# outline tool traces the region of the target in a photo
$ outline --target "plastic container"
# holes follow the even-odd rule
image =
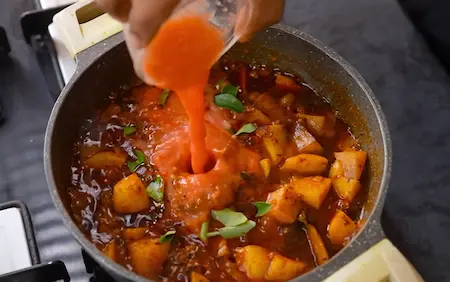
[[[175,17],[181,17],[185,15],[206,15],[210,24],[218,28],[222,35],[224,42],[224,48],[220,55],[220,56],[225,53],[239,40],[240,36],[236,31],[236,25],[239,12],[243,10],[247,0],[182,0],[169,19],[169,20]],[[132,58],[136,74],[146,83],[150,85],[158,84],[151,78],[144,74],[143,69],[143,65],[144,49],[133,49],[127,44],[129,50]],[[124,25],[125,40],[128,38],[128,26]]]

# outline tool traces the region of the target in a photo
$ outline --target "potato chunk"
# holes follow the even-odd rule
[[[116,150],[116,152],[106,151],[97,153],[91,157],[87,159],[84,163],[86,166],[93,168],[105,168],[109,166],[115,166],[119,167],[123,166],[126,160],[127,156],[127,155],[119,150]]]
[[[325,170],[328,164],[328,160],[321,156],[310,154],[299,154],[299,155],[286,159],[286,160],[280,169],[283,171],[293,171],[299,173],[303,175],[321,175]]]
[[[307,223],[306,227],[307,235],[310,245],[311,248],[315,258],[315,260],[318,265],[321,265],[328,261],[329,257],[327,250],[321,237],[317,230],[313,225]]]
[[[363,151],[349,151],[345,152],[338,152],[334,154],[336,159],[340,161],[342,165],[343,175],[335,175],[338,176],[343,176],[347,178],[350,178],[359,180],[364,169],[367,157],[367,153]]]
[[[191,282],[208,282],[211,281],[204,276],[196,272],[191,272],[190,281]]]
[[[295,92],[301,89],[300,85],[299,85],[295,82],[293,78],[283,75],[277,75],[276,78],[275,83],[277,87],[283,90],[287,91],[291,91]]]
[[[266,280],[273,281],[273,280],[280,281],[284,281],[292,279],[301,274],[306,268],[306,264],[300,261],[293,260],[285,257],[277,253],[272,253],[271,255],[272,257],[269,268],[265,277]]]
[[[298,117],[302,118],[306,120],[306,124],[308,129],[313,135],[321,137],[321,136],[325,136],[327,135],[325,117],[323,116],[317,116],[302,114],[298,114]]]
[[[265,148],[271,159],[274,164],[280,163],[283,155],[284,150],[286,146],[287,140],[287,135],[285,129],[283,125],[272,125],[265,127],[263,142]]]
[[[237,248],[235,252],[235,258],[240,270],[246,273],[249,279],[259,280],[263,280],[269,268],[270,264],[269,252],[264,248],[259,246],[253,245],[249,245],[242,248]]]
[[[268,214],[270,216],[274,218],[278,221],[282,223],[287,224],[293,223],[296,219],[302,205],[301,201],[301,197],[289,186],[285,185],[273,192],[269,193],[267,200],[272,206]]]
[[[266,178],[270,175],[271,167],[271,160],[269,159],[262,159],[260,162],[262,168],[265,176]]]
[[[338,245],[342,245],[346,243],[356,231],[356,225],[342,210],[337,210],[334,216],[330,222],[328,228],[328,235],[332,243]]]
[[[313,177],[297,178],[291,178],[291,186],[300,197],[301,195],[301,199],[309,205],[317,209],[319,209],[328,193],[331,187],[331,179],[318,176]]]
[[[308,132],[306,128],[299,123],[297,123],[294,132],[293,136],[294,142],[299,152],[299,153],[303,153],[320,154],[323,152],[323,148],[309,132]]]
[[[133,173],[119,181],[113,188],[113,204],[114,210],[120,213],[133,213],[150,207],[150,201],[143,184],[137,175]]]
[[[285,118],[285,114],[283,109],[282,108],[272,96],[267,93],[262,93],[254,102],[254,107],[259,110],[270,118],[270,120],[274,122],[277,121],[283,121]]]
[[[122,231],[122,234],[125,240],[138,240],[144,237],[145,233],[147,230],[147,228],[143,227],[139,227],[137,228],[128,228]]]
[[[112,240],[104,247],[103,252],[107,257],[114,261],[116,260],[117,256],[117,245],[115,241],[116,240]]]
[[[291,279],[299,275],[305,270],[306,266],[303,262],[290,259],[283,256],[275,252],[270,252],[262,247],[254,245],[250,245],[245,247],[236,249],[235,253],[235,257],[240,270],[246,273],[248,278],[252,280],[257,280],[282,281]]]
[[[344,172],[343,166],[341,161],[339,160],[335,160],[331,166],[329,172],[329,177],[332,178],[336,178],[342,176],[343,176]]]
[[[333,178],[332,181],[333,187],[339,197],[350,202],[351,202],[356,195],[359,191],[361,187],[359,180],[346,178],[344,177]]]
[[[243,114],[245,118],[246,122],[251,123],[256,123],[256,124],[261,126],[264,125],[269,125],[272,123],[268,116],[267,116],[259,110],[257,109],[253,109],[252,111],[248,112],[246,112]]]
[[[158,238],[154,239],[141,239],[128,244],[128,250],[133,268],[139,274],[148,277],[153,277],[157,275],[160,271],[162,266],[166,260],[168,256],[170,247],[170,243],[160,243]]]

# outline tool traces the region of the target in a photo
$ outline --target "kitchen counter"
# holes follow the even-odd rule
[[[427,281],[450,281],[450,248],[448,244],[450,231],[450,78],[430,52],[421,37],[414,29],[394,0],[320,0],[288,0],[284,22],[309,33],[321,40],[337,51],[359,70],[371,86],[382,105],[391,131],[394,152],[393,175],[382,222],[388,236],[411,261]],[[6,27],[11,43],[12,51],[10,59],[0,61],[0,98],[8,120],[0,127],[0,202],[15,199],[23,200],[29,207],[35,224],[38,243],[43,261],[61,259],[66,263],[71,273],[73,281],[87,281],[80,255],[80,248],[73,240],[54,212],[50,196],[47,190],[42,163],[42,150],[46,123],[53,101],[34,57],[20,34],[19,17],[22,12],[33,8],[31,0],[2,0],[0,4],[0,24]]]

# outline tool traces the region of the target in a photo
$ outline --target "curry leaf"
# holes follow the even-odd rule
[[[220,232],[218,231],[213,231],[215,232],[211,232],[207,233],[207,238],[216,236],[220,235]]]
[[[136,161],[129,161],[128,160],[127,165],[130,170],[131,171],[135,171],[135,170],[137,167],[145,162],[145,156],[142,151],[138,150],[134,150],[133,152],[136,157]]]
[[[228,85],[224,86],[221,92],[223,94],[229,94],[234,96],[235,97],[236,97],[239,91],[239,88],[235,86],[231,85]]]
[[[243,236],[256,226],[256,222],[249,220],[247,220],[247,221],[237,226],[229,227],[225,227],[221,228],[216,231],[208,233],[206,237],[211,237],[219,235],[226,239],[237,238]]]
[[[215,210],[212,210],[211,212],[213,219],[214,219],[220,222],[227,227],[232,227],[237,226],[247,221],[247,218],[243,213],[237,212],[227,208],[219,211]]]
[[[260,217],[266,214],[270,211],[271,207],[272,207],[271,204],[264,202],[255,202],[254,205],[257,209],[256,217]]]
[[[125,136],[128,136],[132,134],[137,130],[135,126],[128,126],[124,127],[123,131]]]
[[[164,235],[159,238],[159,242],[162,243],[167,243],[171,241],[175,235],[176,233],[176,231],[172,230],[173,231],[169,231],[164,234]]]
[[[166,103],[170,93],[170,90],[168,89],[164,89],[160,97],[160,102],[159,100],[160,105],[164,107]]]
[[[214,101],[217,106],[224,108],[229,109],[236,112],[242,112],[244,111],[244,107],[243,103],[234,96],[230,94],[220,94],[215,96]]]
[[[201,226],[200,236],[199,236],[202,241],[206,241],[208,237],[208,233],[209,223],[208,221],[204,222],[203,222]]]
[[[241,134],[245,133],[249,134],[254,132],[256,129],[257,128],[255,124],[251,123],[249,123],[244,125],[233,135],[237,136]]]
[[[157,176],[155,180],[150,183],[147,187],[146,191],[149,197],[150,197],[157,202],[161,202],[163,200],[164,196],[164,184],[162,178],[159,176]]]
[[[140,164],[145,162],[145,156],[143,152],[139,150],[134,150],[134,154],[136,155],[137,161]]]

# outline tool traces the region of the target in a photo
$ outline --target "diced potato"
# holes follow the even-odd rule
[[[333,187],[339,197],[350,202],[351,202],[356,195],[359,191],[361,187],[359,180],[347,178],[345,177],[339,177],[337,178],[333,178],[332,181]]]
[[[98,146],[88,146],[81,144],[77,147],[79,147],[80,157],[80,159],[84,165],[86,161],[88,159],[97,153],[101,152],[103,150],[102,147]]]
[[[280,169],[283,171],[291,171],[299,173],[303,175],[321,175],[325,170],[328,164],[328,160],[321,156],[310,154],[299,154],[299,155],[286,159],[286,160]]]
[[[285,118],[284,110],[281,107],[273,97],[267,93],[265,93],[261,95],[254,101],[254,107],[259,110],[261,111],[271,119],[271,121],[283,121]]]
[[[266,150],[272,160],[273,164],[277,164],[281,161],[283,154],[287,141],[287,134],[283,125],[272,125],[265,127],[265,134],[263,139],[263,143]]]
[[[137,175],[134,173],[121,180],[114,186],[113,191],[113,204],[114,210],[120,213],[133,213],[150,207],[150,201],[143,184]]]
[[[236,249],[235,254],[236,261],[241,271],[245,272],[249,279],[259,280],[263,280],[269,268],[270,264],[269,253],[266,249],[259,246],[253,245],[249,245],[244,247]]]
[[[367,153],[363,151],[348,151],[346,152],[338,152],[334,154],[336,159],[337,160],[341,161],[343,170],[343,174],[337,176],[343,176],[347,178],[350,178],[359,180],[364,169],[367,157]]]
[[[294,104],[295,100],[295,95],[291,94],[293,93],[289,93],[285,95],[280,99],[280,103],[283,107],[288,108],[292,106]]]
[[[271,160],[269,159],[262,159],[260,162],[262,168],[265,176],[267,178],[269,176],[271,169]]]
[[[301,198],[289,185],[285,185],[273,192],[269,193],[266,203],[267,202],[271,204],[271,208],[268,215],[274,218],[278,221],[285,224],[289,224],[295,222],[300,210],[302,204],[301,202]]]
[[[313,207],[319,210],[331,187],[331,179],[318,176],[313,177],[297,178],[291,178],[291,186],[304,202]]]
[[[162,266],[166,260],[168,256],[170,247],[170,243],[160,243],[158,238],[154,239],[141,239],[128,244],[128,250],[133,268],[139,274],[148,277],[153,277],[157,275],[160,271]]]
[[[253,109],[252,111],[244,113],[245,117],[245,121],[249,123],[256,123],[256,124],[261,126],[264,125],[269,125],[272,123],[268,116],[267,116],[259,110],[257,109]]]
[[[109,258],[114,261],[116,260],[117,256],[117,248],[115,240],[112,240],[107,244],[103,250],[103,253]]]
[[[196,272],[191,272],[190,282],[209,282],[209,279],[208,279],[204,276]]]
[[[93,168],[105,168],[109,166],[115,166],[120,167],[124,165],[126,161],[127,155],[119,150],[115,150],[117,151],[115,152],[108,151],[100,152],[87,159],[84,163],[87,166]]]
[[[128,228],[124,230],[123,230],[122,234],[125,240],[138,240],[144,237],[145,234],[147,230],[148,229],[144,227],[141,227],[137,228]]]
[[[328,261],[329,257],[327,250],[321,237],[317,230],[313,225],[307,223],[306,227],[307,235],[310,245],[311,248],[315,258],[316,264],[321,265]]]
[[[301,87],[295,82],[293,78],[283,75],[277,75],[276,78],[275,83],[277,87],[283,90],[288,91],[296,91],[300,90]]]
[[[335,160],[331,166],[329,172],[329,177],[332,178],[336,178],[342,176],[344,173],[344,171],[342,163],[340,160]]]
[[[299,153],[303,153],[320,154],[323,152],[323,148],[316,140],[307,130],[306,128],[299,123],[297,123],[295,128],[294,131],[293,138]]]
[[[272,253],[272,257],[268,271],[265,278],[270,281],[284,281],[292,279],[300,275],[306,268],[306,264],[300,261],[293,260],[285,257],[277,253]]]
[[[343,211],[338,210],[330,222],[328,226],[328,236],[333,244],[342,245],[346,243],[357,230],[356,225]]]
[[[299,117],[305,119],[308,130],[314,135],[317,136],[325,136],[327,135],[326,128],[326,121],[324,116],[317,116],[302,114],[298,114]]]

